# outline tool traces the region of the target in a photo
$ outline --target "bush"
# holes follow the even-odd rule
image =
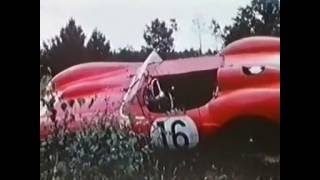
[[[61,179],[129,179],[138,176],[139,171],[143,170],[144,164],[148,162],[150,149],[146,143],[145,138],[130,132],[123,132],[110,127],[102,130],[95,129],[71,135],[66,135],[61,138],[55,137],[40,143],[40,173],[41,179],[52,179],[53,177]]]

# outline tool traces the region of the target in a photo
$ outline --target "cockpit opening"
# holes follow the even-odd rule
[[[174,109],[183,110],[183,111],[199,107],[204,105],[212,99],[214,95],[217,85],[217,69],[213,69],[211,70],[200,71],[194,72],[190,72],[182,74],[169,75],[157,76],[153,77],[149,84],[145,90],[145,102],[150,112],[163,113],[170,111]]]

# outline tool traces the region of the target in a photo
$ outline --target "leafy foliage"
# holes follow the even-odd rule
[[[59,36],[56,36],[47,42],[43,42],[43,49],[40,50],[40,64],[51,67],[53,76],[58,73],[67,68],[77,64],[94,61],[104,61],[110,54],[110,42],[106,41],[106,37],[100,32],[96,29],[93,32],[87,44],[85,45],[86,36],[82,29],[82,27],[77,25],[74,19],[70,19],[67,25],[60,30]]]
[[[40,64],[42,68],[40,71],[40,78],[44,75],[49,74],[47,70],[50,66],[52,76],[71,66],[82,63],[96,61],[143,61],[154,48],[163,59],[183,58],[200,56],[204,53],[201,52],[201,34],[204,30],[204,24],[198,19],[194,19],[193,22],[195,24],[199,38],[200,50],[191,49],[187,49],[179,52],[174,50],[174,39],[173,35],[178,29],[178,25],[175,19],[171,19],[169,23],[162,21],[157,18],[147,25],[142,37],[146,42],[146,46],[142,46],[140,50],[135,50],[129,46],[112,51],[111,50],[110,42],[103,33],[96,28],[85,45],[86,36],[81,27],[75,23],[75,19],[70,19],[66,26],[62,28],[59,35],[46,42],[43,42],[43,47],[40,51]],[[252,0],[251,4],[244,7],[239,7],[237,16],[233,20],[233,24],[225,27],[221,27],[218,22],[212,19],[209,29],[216,39],[221,41],[225,46],[234,41],[247,36],[259,35],[280,36],[280,5],[279,0]],[[213,51],[209,49],[204,55],[209,55],[216,54],[217,50]]]
[[[151,49],[148,49],[144,47],[139,51],[138,50],[134,50],[133,47],[129,46],[126,47],[118,49],[118,52],[114,52],[113,55],[113,57],[119,61],[135,62],[136,61],[140,62],[145,60],[150,53],[151,51]]]
[[[110,43],[108,40],[106,43],[106,39],[105,35],[104,35],[96,29],[95,29],[92,34],[86,46],[87,48],[88,53],[88,57],[89,57],[95,60],[103,60],[111,54],[110,49]]]
[[[144,37],[148,45],[141,47],[141,50],[136,50],[129,46],[117,50],[112,52],[110,42],[103,33],[96,29],[94,30],[86,44],[85,43],[86,36],[81,27],[75,23],[75,19],[70,19],[67,25],[61,29],[60,34],[47,42],[43,42],[43,48],[40,49],[40,78],[49,74],[53,76],[67,68],[77,64],[96,61],[140,61],[144,61],[153,49],[156,49],[164,59],[200,56],[199,52],[193,49],[178,52],[174,51],[173,46],[174,40],[172,36],[174,31],[177,31],[177,22],[173,19],[170,20],[170,27],[167,27],[164,21],[156,20],[152,21],[151,26],[147,26],[147,29],[144,34]],[[47,70],[50,66],[50,72]]]
[[[151,22],[151,25],[146,25],[146,29],[144,32],[143,37],[145,40],[147,44],[147,48],[153,49],[157,51],[160,55],[164,56],[166,54],[164,53],[172,52],[174,43],[173,33],[178,30],[177,29],[178,27],[176,22],[174,18],[170,20],[170,25],[168,28],[165,22],[166,21],[160,21],[158,18]]]
[[[222,38],[225,46],[232,42],[245,37],[257,35],[280,36],[280,4],[279,0],[252,0],[251,4],[244,7],[239,8],[237,16],[233,19],[234,23],[232,25],[226,26],[222,29],[218,23],[213,19],[210,27],[213,35]]]
[[[84,45],[85,39],[85,35],[81,27],[76,25],[75,21],[72,18],[65,27],[61,29],[60,34],[61,35],[53,37],[48,43],[44,42],[43,45],[44,50],[43,53],[43,61],[51,67],[54,75],[66,68],[79,63],[85,62],[85,49]]]
[[[132,177],[137,177],[137,173],[142,169],[144,164],[148,157],[148,147],[141,144],[144,138],[128,133],[120,132],[112,128],[108,128],[103,131],[98,129],[80,133],[73,136],[64,136],[63,141],[54,138],[40,143],[40,171],[41,179],[51,179],[54,177],[60,177],[82,179],[110,179],[119,179],[121,176],[123,180]]]
[[[61,139],[55,138],[46,141],[40,142],[40,179],[144,179],[157,180],[164,179],[168,180],[174,179],[178,180],[211,179],[279,179],[279,160],[272,158],[266,156],[263,162],[256,157],[242,156],[234,156],[227,154],[215,154],[214,149],[207,149],[204,151],[197,150],[188,152],[159,152],[152,150],[152,146],[149,145],[146,137],[140,136],[129,131],[125,132],[108,127],[99,126],[94,129],[82,133],[78,133],[72,136],[68,135],[60,136]]]

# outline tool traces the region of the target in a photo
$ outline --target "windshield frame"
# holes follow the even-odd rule
[[[129,119],[130,115],[133,115],[129,112],[124,114],[124,108],[128,107],[130,106],[132,101],[136,98],[138,98],[140,108],[141,108],[142,112],[144,112],[143,107],[141,107],[141,104],[138,95],[140,93],[146,83],[143,82],[147,82],[151,76],[150,75],[149,69],[152,67],[156,68],[156,67],[164,61],[162,59],[154,50],[146,59],[142,65],[138,68],[129,86],[128,90],[124,96],[120,107],[120,116],[125,119]],[[134,116],[135,119],[145,119],[145,117],[143,116]]]

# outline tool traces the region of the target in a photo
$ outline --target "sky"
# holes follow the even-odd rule
[[[199,40],[197,31],[191,20],[198,19],[204,24],[202,33],[202,43],[203,51],[209,49],[214,49],[219,47],[221,43],[212,36],[207,28],[212,17],[222,26],[232,24],[232,18],[236,16],[238,7],[249,5],[250,0],[40,0],[40,44],[59,34],[60,29],[65,26],[68,21],[71,17],[75,19],[77,24],[80,25],[87,36],[87,41],[95,27],[104,34],[110,42],[113,50],[130,45],[138,51],[142,45],[146,45],[143,37],[143,33],[146,25],[156,18],[169,22],[170,18],[175,18],[178,24],[178,30],[174,35],[174,42],[175,50],[181,50],[193,48],[199,48]]]

